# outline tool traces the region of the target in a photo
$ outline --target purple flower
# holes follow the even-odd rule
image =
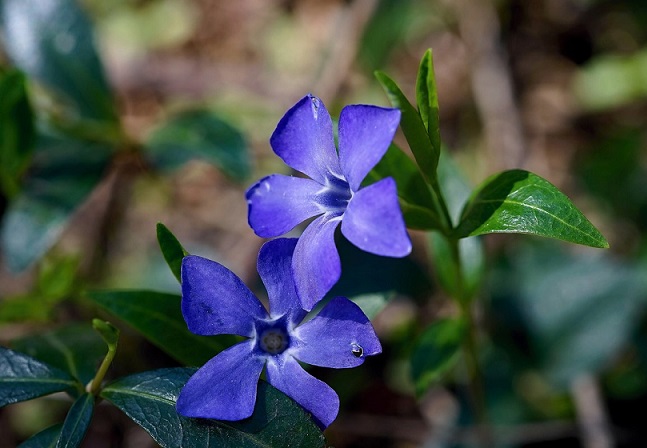
[[[186,256],[182,263],[182,312],[190,332],[201,335],[234,334],[250,338],[223,351],[209,361],[192,376],[182,390],[177,401],[177,411],[184,416],[230,420],[239,420],[249,417],[253,412],[256,399],[258,378],[265,366],[267,381],[297,402],[310,413],[320,426],[325,428],[335,419],[339,408],[339,398],[328,385],[310,375],[299,365],[298,360],[312,365],[335,368],[355,367],[363,363],[364,357],[380,353],[381,346],[369,320],[357,305],[343,297],[333,298],[313,319],[301,323],[307,312],[302,309],[295,290],[291,265],[296,239],[281,238],[267,242],[260,250],[258,258],[258,271],[268,293],[270,313],[236,275],[218,263],[196,256]]]
[[[292,177],[276,174],[261,179],[247,191],[249,224],[258,236],[268,238],[283,235],[305,220],[316,216],[303,233],[295,250],[293,262],[297,292],[305,309],[311,309],[332,287],[340,277],[341,265],[334,241],[335,230],[341,222],[341,233],[353,244],[365,251],[384,256],[403,257],[411,252],[411,244],[399,206],[395,181],[389,177],[361,189],[362,181],[388,149],[400,120],[400,110],[367,105],[349,105],[342,110],[339,121],[339,152],[335,149],[332,120],[320,98],[308,95],[291,108],[280,121],[270,140],[273,150],[288,166],[305,174],[311,178]]]

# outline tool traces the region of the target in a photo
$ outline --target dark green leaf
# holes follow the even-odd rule
[[[90,424],[92,418],[94,407],[94,396],[89,393],[85,393],[74,402],[66,417],[57,443],[55,448],[76,448],[80,445]]]
[[[73,324],[44,334],[28,336],[12,342],[12,348],[35,358],[52,366],[67,372],[83,384],[87,384],[93,377],[99,364],[105,355],[105,344],[97,333],[87,324]]]
[[[152,133],[147,141],[146,149],[153,164],[163,170],[172,170],[178,168],[188,161],[194,159],[200,159],[216,165],[235,180],[244,180],[250,174],[250,162],[246,143],[241,133],[214,113],[207,110],[192,110],[183,113],[173,118]]]
[[[378,71],[374,74],[378,80],[382,85],[393,106],[399,108],[402,114],[401,118],[400,125],[417,163],[428,184],[433,185],[436,183],[437,175],[436,171],[440,154],[440,147],[434,147],[419,113],[411,104],[394,81],[385,74]]]
[[[195,335],[188,330],[181,312],[181,297],[176,295],[149,291],[95,291],[87,294],[93,301],[115,316],[132,326],[153,343],[183,364],[198,366],[203,364],[220,351],[233,343],[236,339],[232,336],[224,335],[207,337]]]
[[[0,346],[0,407],[10,404],[81,386],[70,376],[61,370],[51,367],[28,356],[5,348]]]
[[[12,270],[19,271],[27,267],[41,256],[54,244],[74,210],[79,206],[98,183],[107,167],[110,156],[110,148],[100,144],[84,142],[54,135],[40,135],[36,146],[32,165],[24,181],[23,191],[9,204],[0,232],[0,245],[4,253],[7,264]]]
[[[608,248],[608,242],[600,233],[564,194],[546,180],[532,173],[521,170],[510,170],[491,176],[473,194],[464,209],[456,235],[462,237],[491,233],[527,233],[600,248]]]
[[[424,394],[430,386],[440,380],[443,375],[453,368],[459,358],[461,348],[466,332],[466,326],[462,320],[446,318],[438,320],[427,327],[417,342],[411,358],[411,370],[416,392],[419,396]]]
[[[24,442],[19,445],[18,448],[55,448],[62,428],[63,424],[56,424],[45,429],[36,434]]]
[[[183,447],[187,448],[196,447],[202,448],[232,446],[244,448],[259,447],[325,447],[325,438],[304,410],[290,399],[263,381],[259,383],[257,400],[254,413],[250,418],[236,422],[227,422],[211,420],[185,418],[176,413],[175,404],[181,388],[195,371],[194,369],[175,368],[145,372],[127,377],[110,384],[103,389],[101,396],[110,401],[149,433],[157,443],[166,448]]]
[[[397,185],[400,204],[407,227],[415,229],[440,229],[439,218],[435,210],[433,197],[418,168],[412,160],[396,145],[392,144],[382,159],[369,174],[366,179],[369,184],[389,176],[394,178]]]
[[[33,113],[28,99],[25,87],[25,79],[22,73],[15,71],[4,73],[0,72],[0,131],[0,188],[8,197],[12,197],[19,192],[20,179],[28,164],[35,140],[34,121]]]
[[[441,144],[439,122],[439,107],[437,91],[433,62],[432,50],[428,49],[425,53],[421,61],[419,68],[416,86],[417,105],[422,119],[432,144],[436,152],[440,153]]]
[[[3,30],[5,47],[14,64],[28,75],[46,86],[60,97],[57,105],[65,104],[71,109],[67,114],[71,116],[77,115],[85,119],[114,123],[117,119],[110,89],[106,80],[101,62],[96,52],[92,28],[86,16],[74,0],[3,0],[0,4],[0,26]]]
[[[156,228],[157,232],[157,238],[160,248],[169,267],[178,281],[181,282],[181,266],[182,260],[188,253],[182,246],[177,239],[165,225],[161,223],[158,223]]]

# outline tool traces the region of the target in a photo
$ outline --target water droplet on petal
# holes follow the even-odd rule
[[[351,351],[354,356],[358,358],[362,357],[363,355],[363,349],[359,344],[355,343],[351,344]]]
[[[315,121],[318,117],[318,109],[320,105],[320,100],[316,97],[312,96],[311,99],[311,104],[312,108],[313,116],[315,119]]]

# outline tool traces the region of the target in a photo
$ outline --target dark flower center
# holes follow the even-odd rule
[[[272,355],[276,355],[285,351],[290,345],[291,339],[288,330],[287,316],[284,316],[275,320],[271,321],[260,320],[256,322],[256,347],[260,352]]]
[[[326,187],[319,197],[318,202],[328,211],[338,211],[343,213],[345,210],[352,196],[352,193],[348,183],[343,179],[332,176],[327,179],[325,187]]]

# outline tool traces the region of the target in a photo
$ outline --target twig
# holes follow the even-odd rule
[[[611,431],[608,417],[596,379],[591,374],[584,374],[577,377],[571,384],[571,392],[576,408],[578,424],[580,429],[582,446],[585,448],[610,448],[615,446]]]

